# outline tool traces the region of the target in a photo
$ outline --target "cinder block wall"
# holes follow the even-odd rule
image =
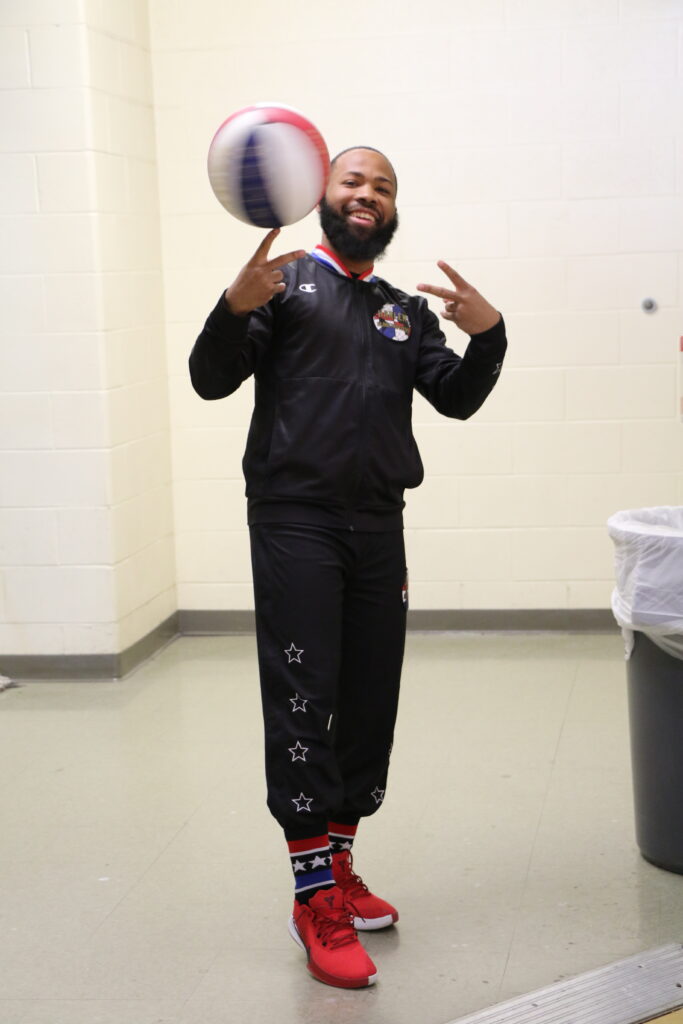
[[[240,461],[248,423],[252,387],[213,405],[194,396],[187,381],[186,354],[205,316],[261,236],[225,215],[209,191],[202,159],[215,128],[230,111],[260,99],[278,99],[302,108],[323,130],[333,151],[363,142],[384,149],[398,167],[401,228],[379,272],[409,291],[421,280],[440,280],[436,259],[447,258],[506,314],[510,338],[509,358],[498,388],[482,411],[465,424],[443,420],[417,397],[414,416],[427,476],[422,488],[408,494],[406,520],[413,609],[608,609],[613,577],[612,552],[604,521],[616,509],[683,502],[683,427],[679,420],[677,373],[681,312],[683,11],[675,0],[481,0],[426,0],[425,4],[379,3],[350,14],[331,3],[253,4],[239,12],[212,0],[189,6],[151,0],[173,437],[179,607],[199,609],[249,608],[252,602]],[[314,216],[282,232],[281,248],[310,247],[319,237]],[[462,352],[464,338],[451,324],[445,327],[453,348]],[[657,299],[658,313],[647,316],[639,306],[647,295]]]
[[[418,397],[415,426],[428,476],[422,488],[409,494],[406,514],[412,607],[420,609],[607,609],[614,574],[605,518],[618,508],[683,503],[682,442],[677,374],[683,283],[683,148],[682,144],[683,14],[678,0],[426,0],[420,7],[397,0],[348,11],[331,2],[234,5],[212,0],[116,0],[6,0],[0,7],[0,303],[0,651],[16,655],[107,654],[132,646],[177,610],[248,610],[252,603],[241,463],[251,404],[251,385],[225,402],[204,403],[190,390],[187,352],[209,309],[261,237],[220,210],[208,187],[204,157],[213,132],[228,112],[263,98],[302,107],[324,132],[332,151],[361,142],[384,148],[398,169],[402,226],[380,273],[409,291],[422,279],[440,280],[435,259],[447,258],[506,313],[511,344],[506,371],[483,412],[465,424],[441,419]],[[311,247],[320,232],[315,215],[283,232],[282,247]],[[648,317],[639,307],[646,295],[656,299],[659,311]],[[465,339],[448,324],[450,343],[460,351]]]
[[[9,1],[0,5],[0,164],[3,184],[0,193],[0,391],[0,655],[99,655],[119,652],[136,643],[176,611],[167,376],[164,333],[159,213],[147,4],[143,2],[102,3],[59,0],[49,3]]]

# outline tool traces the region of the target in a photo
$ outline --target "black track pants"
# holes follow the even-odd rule
[[[327,833],[329,820],[350,824],[375,812],[383,801],[397,709],[406,628],[405,557],[402,531],[363,533],[315,526],[284,524],[260,524],[250,527],[259,664],[265,731],[266,772],[269,808],[290,840]]]

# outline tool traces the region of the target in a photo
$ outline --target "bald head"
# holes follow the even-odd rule
[[[330,166],[331,173],[339,159],[347,154],[357,151],[364,151],[378,154],[384,161],[391,172],[395,194],[397,190],[397,176],[394,167],[384,153],[374,147],[368,146],[352,146],[344,149],[337,154],[332,160]]]

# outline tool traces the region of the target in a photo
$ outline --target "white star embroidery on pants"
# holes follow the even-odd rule
[[[380,805],[384,799],[385,791],[380,789],[379,787],[376,787],[374,791],[371,794],[377,805]]]
[[[306,713],[306,706],[309,700],[300,698],[297,692],[294,698],[289,699],[293,706],[292,710],[293,712],[300,711]]]
[[[284,652],[288,658],[288,664],[294,662],[301,663],[301,657],[300,657],[303,653],[303,649],[297,649],[292,641],[289,649],[284,650]]]
[[[296,804],[297,812],[305,811],[310,812],[310,805],[314,798],[307,798],[301,791],[299,798],[292,798],[292,802]]]
[[[300,873],[306,871],[306,862],[298,860],[292,863],[293,869],[295,873]]]
[[[298,739],[294,747],[288,748],[290,753],[292,754],[292,762],[299,760],[306,762],[306,754],[309,748],[304,748]]]

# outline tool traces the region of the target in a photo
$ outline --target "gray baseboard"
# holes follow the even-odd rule
[[[571,632],[606,632],[617,631],[618,627],[610,609],[507,609],[463,610],[414,610],[409,612],[407,629],[415,631],[533,632],[546,631]]]
[[[414,631],[509,631],[532,632],[540,631],[583,632],[608,632],[618,630],[611,610],[605,609],[538,609],[446,610],[410,610],[408,617],[408,629]],[[189,610],[180,612],[180,633],[196,635],[253,633],[255,629],[253,611],[233,611]]]
[[[73,655],[0,655],[0,673],[16,680],[64,679],[87,680],[117,679],[127,675],[179,635],[226,635],[253,634],[255,630],[254,611],[179,610],[147,635],[127,649],[117,654]],[[618,628],[611,611],[606,609],[494,609],[490,610],[412,610],[408,616],[408,629],[412,631],[473,632],[617,632]]]
[[[66,679],[87,681],[122,678],[155,654],[179,634],[179,612],[175,613],[144,637],[120,653],[71,655],[0,655],[0,673],[14,680],[47,680]]]
[[[148,634],[119,655],[119,669],[118,676],[127,675],[142,663],[150,658],[180,634],[179,623],[180,613],[177,611]]]
[[[249,610],[180,610],[179,615],[179,630],[182,635],[250,634],[255,633],[255,619],[254,612]]]

